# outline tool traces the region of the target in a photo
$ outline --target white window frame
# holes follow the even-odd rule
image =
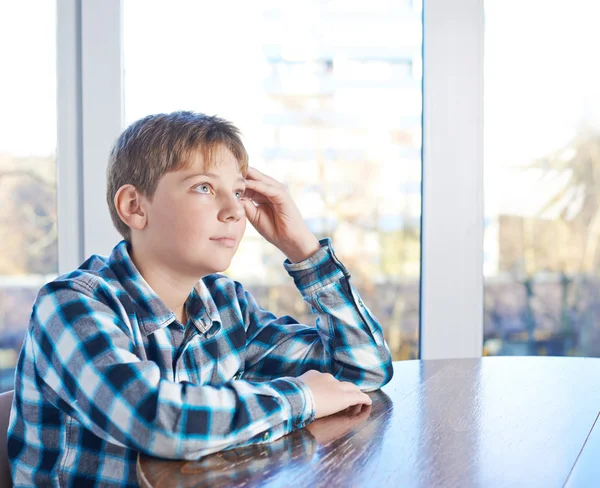
[[[82,0],[81,18],[82,32],[82,78],[83,176],[84,198],[84,253],[86,257],[93,253],[107,255],[121,238],[112,224],[105,197],[106,181],[106,168],[110,149],[122,130],[124,121],[123,113],[123,81],[122,0]]]
[[[57,1],[57,207],[58,229],[58,270],[60,275],[78,266],[83,258],[83,206],[82,161],[81,152],[82,148],[81,133],[81,43],[80,2],[76,0]]]
[[[58,138],[57,160],[58,170],[59,272],[63,273],[76,267],[91,254],[108,254],[120,238],[112,224],[105,200],[105,172],[110,148],[122,129],[123,120],[122,13],[121,0],[58,0],[57,5]]]
[[[422,245],[420,358],[425,359],[481,357],[483,346],[483,72],[484,16],[483,0],[426,0],[424,4],[424,27],[423,192]]]
[[[483,57],[484,31],[483,0],[425,0],[423,7],[424,18],[423,159],[423,194],[420,352],[423,359],[481,356],[483,344]],[[59,268],[62,273],[75,267],[91,253],[108,254],[119,238],[111,223],[105,201],[105,169],[110,147],[123,127],[123,17],[122,0],[59,0],[58,5],[58,76]]]

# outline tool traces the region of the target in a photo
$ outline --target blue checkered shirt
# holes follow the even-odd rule
[[[213,452],[249,444],[273,441],[315,419],[313,394],[297,376],[311,369],[332,373],[337,379],[354,382],[364,391],[378,389],[392,378],[392,363],[380,324],[363,304],[349,280],[350,275],[336,257],[328,239],[324,239],[318,252],[303,262],[283,264],[302,295],[317,315],[317,326],[302,325],[289,316],[277,317],[259,307],[252,296],[237,282],[218,274],[206,276],[194,286],[185,305],[189,323],[182,325],[144,280],[131,260],[125,240],[118,244],[108,258],[94,255],[78,269],[44,286],[36,299],[15,374],[15,392],[8,433],[8,452],[15,486],[137,486],[135,465],[138,452],[162,458],[194,460]]]

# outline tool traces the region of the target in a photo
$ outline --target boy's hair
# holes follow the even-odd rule
[[[134,186],[144,195],[151,200],[156,190],[160,178],[167,173],[185,168],[190,162],[190,156],[197,151],[201,152],[206,166],[210,167],[214,162],[212,156],[214,151],[222,145],[228,148],[239,162],[240,171],[245,177],[248,167],[248,155],[240,137],[240,131],[231,123],[219,117],[186,111],[180,111],[168,114],[149,115],[131,124],[119,137],[112,148],[107,169],[107,201],[114,226],[128,242],[131,238],[130,228],[120,219],[113,201],[117,192],[123,185],[130,184]]]

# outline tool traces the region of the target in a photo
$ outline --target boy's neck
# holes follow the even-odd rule
[[[140,249],[131,247],[129,251],[130,256],[134,264],[144,279],[167,307],[175,313],[177,319],[181,324],[185,325],[187,321],[187,315],[185,311],[185,304],[193,287],[198,280],[190,277],[185,277],[181,276],[155,260]]]

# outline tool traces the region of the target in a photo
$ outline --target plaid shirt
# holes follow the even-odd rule
[[[316,327],[300,324],[289,316],[278,317],[260,308],[240,284],[220,274],[206,276],[196,284],[185,304],[189,323],[183,326],[138,273],[130,257],[126,241],[119,243],[108,258],[93,255],[80,268],[44,286],[36,299],[16,370],[15,389],[8,435],[8,449],[15,486],[137,486],[135,467],[137,452],[165,458],[194,460],[213,452],[244,445],[272,441],[314,420],[315,412],[311,391],[296,377],[311,369],[332,373],[337,379],[354,382],[364,391],[378,389],[392,378],[392,364],[380,325],[361,301],[349,280],[350,275],[335,255],[328,239],[321,241],[321,249],[303,263],[283,263],[304,298],[318,316]]]

